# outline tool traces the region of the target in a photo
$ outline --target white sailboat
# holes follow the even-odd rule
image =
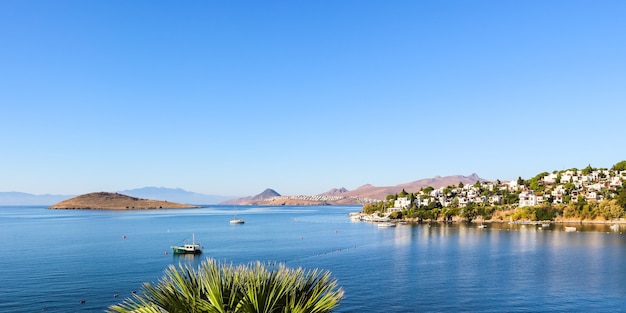
[[[238,218],[237,219],[236,212],[236,207],[235,209],[234,215],[233,219],[230,220],[230,224],[243,224],[245,223],[244,219]]]

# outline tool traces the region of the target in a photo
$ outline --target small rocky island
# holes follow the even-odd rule
[[[178,208],[199,208],[196,206],[166,201],[142,199],[121,194],[105,192],[96,192],[78,196],[67,200],[62,201],[49,207],[49,209],[71,209],[94,210],[140,210],[155,209]]]

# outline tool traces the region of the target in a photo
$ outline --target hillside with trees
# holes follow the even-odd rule
[[[626,215],[626,192],[624,186],[626,179],[626,161],[620,161],[610,168],[594,168],[590,165],[582,169],[574,168],[550,172],[542,172],[527,180],[521,178],[508,182],[483,182],[477,181],[471,185],[461,183],[440,188],[426,187],[416,191],[405,191],[388,195],[385,200],[364,205],[362,213],[382,215],[397,219],[410,219],[418,221],[472,221],[477,219],[488,221],[526,221],[597,222],[618,221]]]

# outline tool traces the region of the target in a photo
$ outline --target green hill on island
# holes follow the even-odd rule
[[[197,208],[197,206],[165,201],[144,199],[138,198],[116,193],[102,192],[96,192],[78,196],[64,201],[62,201],[49,207],[49,209],[75,209],[98,210],[134,210],[155,209],[178,208]]]

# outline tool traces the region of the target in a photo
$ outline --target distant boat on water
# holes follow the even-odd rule
[[[188,244],[188,242],[181,246],[171,246],[172,249],[174,254],[200,254],[202,253],[202,249],[200,248],[200,244],[195,242],[195,235],[192,235],[192,243]]]
[[[566,232],[575,232],[577,230],[576,227],[566,226],[565,229]]]
[[[243,224],[246,222],[242,219],[240,219],[234,218],[229,221],[230,224]]]
[[[238,218],[237,219],[236,212],[236,207],[235,210],[233,219],[231,219],[229,223],[232,224],[243,224],[245,223],[244,219]]]
[[[396,227],[396,224],[391,222],[381,222],[377,223],[377,224],[379,228]]]
[[[360,212],[351,212],[350,211],[349,216],[352,221],[360,221],[362,220],[362,216]]]
[[[615,231],[619,230],[619,226],[618,224],[614,224],[610,226],[610,229]]]

